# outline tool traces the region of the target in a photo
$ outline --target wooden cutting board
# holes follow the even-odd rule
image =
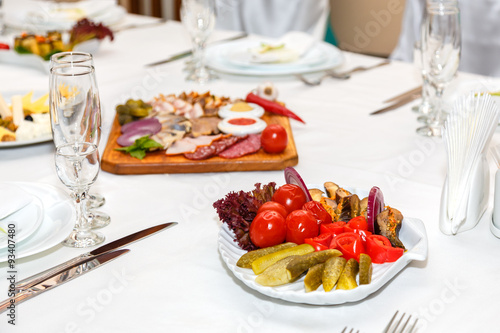
[[[140,160],[120,151],[114,149],[120,147],[117,143],[117,138],[121,135],[120,126],[116,116],[101,161],[101,168],[105,171],[116,174],[150,174],[173,173],[194,173],[217,172],[240,171],[255,171],[282,170],[289,166],[294,166],[298,164],[298,156],[288,117],[273,115],[266,113],[262,118],[269,124],[280,124],[287,130],[289,142],[286,148],[282,153],[276,154],[269,154],[261,150],[256,153],[235,159],[226,159],[219,157],[215,157],[205,160],[190,160],[181,155],[175,156],[166,156],[165,151],[161,150],[148,153],[144,159]]]

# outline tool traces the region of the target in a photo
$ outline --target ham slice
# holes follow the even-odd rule
[[[220,134],[218,135],[213,135],[207,136],[209,135],[200,136],[196,138],[186,137],[176,141],[166,150],[166,155],[175,155],[195,152],[198,147],[207,146],[211,145],[213,141],[220,139],[223,136]]]

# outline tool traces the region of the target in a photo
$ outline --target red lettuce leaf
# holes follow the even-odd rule
[[[229,228],[233,231],[236,237],[235,241],[243,249],[249,251],[259,248],[251,242],[249,235],[250,225],[256,215],[258,210],[262,204],[272,199],[276,186],[275,182],[271,182],[261,187],[260,183],[255,184],[255,189],[248,192],[241,191],[228,193],[223,199],[220,199],[213,204],[221,221],[227,224]]]

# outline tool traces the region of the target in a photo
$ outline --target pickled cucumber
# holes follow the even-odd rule
[[[252,262],[252,269],[256,275],[260,274],[267,268],[278,261],[284,258],[294,255],[302,255],[314,252],[314,247],[309,244],[302,244],[297,246],[278,251],[261,257]]]
[[[295,281],[288,278],[288,274],[287,273],[286,268],[289,262],[299,256],[289,256],[278,261],[267,268],[264,272],[260,274],[256,277],[255,281],[261,285],[266,286],[277,286],[289,283]]]
[[[359,283],[360,285],[365,284],[370,284],[372,275],[372,265],[371,258],[369,255],[362,253],[361,255],[360,253],[359,264]]]
[[[326,262],[329,258],[343,255],[340,251],[333,249],[327,249],[329,250],[320,251],[306,254],[297,258],[290,262],[287,267],[287,271],[289,275],[289,279],[294,279],[298,277],[307,270],[311,267],[317,264]]]
[[[349,290],[353,289],[357,287],[356,277],[358,273],[359,269],[359,264],[354,258],[350,258],[347,262],[342,273],[339,278],[336,289]]]
[[[296,246],[298,245],[289,241],[288,243],[284,243],[270,247],[259,249],[252,251],[250,251],[241,256],[236,265],[242,268],[251,268],[252,263],[257,259],[265,255],[273,253],[289,248]]]
[[[304,281],[305,291],[308,292],[315,291],[322,283],[322,277],[325,265],[324,263],[320,263],[313,266],[309,269],[305,277]]]
[[[322,281],[325,292],[331,291],[334,287],[342,273],[347,262],[345,258],[341,257],[332,257],[326,261],[322,276]]]
[[[152,105],[149,104],[140,99],[136,100],[130,99],[124,104],[117,105],[115,109],[119,116],[119,121],[120,125],[124,125],[126,123],[143,118],[149,115],[152,110]]]

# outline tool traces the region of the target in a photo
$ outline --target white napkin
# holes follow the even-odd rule
[[[33,200],[33,196],[14,184],[0,184],[0,220],[20,210],[29,204]]]
[[[310,50],[316,40],[310,35],[306,33],[297,31],[293,31],[286,34],[277,40],[268,40],[262,41],[261,46],[250,50],[251,56],[251,62],[256,63],[268,63],[291,62],[300,58]]]

